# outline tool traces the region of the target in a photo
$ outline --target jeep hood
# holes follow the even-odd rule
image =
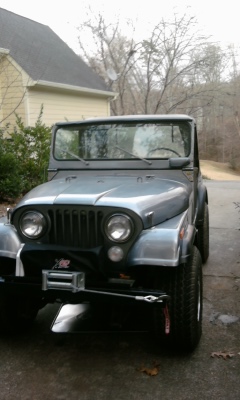
[[[144,177],[108,176],[94,177],[69,177],[65,179],[57,179],[38,186],[31,191],[21,200],[16,209],[23,206],[33,206],[34,208],[38,205],[83,205],[105,207],[109,206],[124,209],[130,209],[141,217],[145,228],[158,224],[183,212],[189,207],[189,198],[191,191],[191,185],[182,183],[168,179],[154,178],[149,180]]]

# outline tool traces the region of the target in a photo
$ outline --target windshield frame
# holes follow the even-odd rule
[[[186,120],[159,120],[155,120],[112,122],[110,119],[103,122],[94,123],[86,121],[77,123],[61,124],[56,125],[52,149],[53,158],[58,162],[76,162],[80,161],[86,165],[97,162],[121,162],[140,160],[150,165],[155,160],[168,160],[171,158],[185,158],[190,156],[192,144],[192,125],[190,121]],[[61,150],[56,143],[60,132],[63,136],[65,132],[72,132],[78,136],[77,140],[85,134],[91,142],[91,146],[87,145],[93,153],[94,144],[92,144],[94,139],[96,144],[96,134],[102,141],[107,140],[107,145],[112,151],[119,150],[117,156],[96,156],[92,157],[86,156],[86,138],[84,138],[85,142],[85,153],[79,155],[79,142],[75,143],[75,151],[63,146]],[[171,141],[172,138],[172,143],[164,146],[159,142],[165,140]],[[176,147],[178,141],[179,146],[183,147],[180,152],[175,151],[174,146]],[[152,137],[160,143],[158,146],[151,144]],[[133,137],[132,142],[133,149],[129,147],[130,133]],[[187,141],[188,149],[183,142],[183,130],[185,139],[187,136]],[[118,135],[115,142],[110,143],[110,137],[112,141],[113,135]],[[126,142],[123,146],[121,142],[122,138],[121,134]],[[138,149],[133,150],[136,146],[137,140],[141,145],[138,144]],[[176,129],[178,129],[178,140],[176,140]],[[147,153],[146,145],[151,149]],[[104,140],[100,135],[106,135]],[[66,157],[67,154],[72,157]],[[140,137],[136,140],[137,135]],[[143,147],[141,140],[144,143]],[[60,152],[63,152],[59,157]],[[95,148],[99,151],[98,147]],[[142,149],[139,149],[142,145]]]

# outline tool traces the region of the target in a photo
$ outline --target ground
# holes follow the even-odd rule
[[[200,162],[202,174],[203,174],[204,178],[212,180],[223,180],[221,181],[230,180],[240,180],[240,172],[236,172],[230,168],[228,163],[218,163],[220,162],[202,160]]]

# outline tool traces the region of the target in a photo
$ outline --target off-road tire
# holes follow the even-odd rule
[[[209,214],[208,205],[206,202],[204,205],[204,209],[203,224],[197,227],[198,231],[197,236],[197,246],[201,255],[203,264],[207,261],[209,254]]]
[[[153,310],[153,317],[155,336],[158,341],[165,342],[165,344],[176,347],[180,350],[187,351],[193,351],[198,344],[201,337],[202,329],[202,263],[200,254],[197,248],[193,246],[191,257],[187,263],[170,270],[168,269],[158,275],[155,284],[156,288],[164,290],[171,297],[168,303],[168,308],[170,319],[170,333],[166,336],[165,329],[165,320],[164,311],[160,304],[156,304]]]

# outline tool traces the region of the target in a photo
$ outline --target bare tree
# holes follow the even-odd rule
[[[206,67],[208,67],[209,53],[207,50],[211,44],[208,37],[201,35],[196,28],[196,19],[185,14],[181,17],[175,15],[173,21],[166,21],[162,19],[154,29],[149,40],[143,42],[143,57],[146,66],[145,70],[147,86],[146,85],[145,108],[145,112],[157,113],[162,112],[168,113],[175,112],[189,112],[196,115],[201,102],[201,107],[210,103],[213,97],[213,91],[218,88],[205,85],[206,79],[204,78]],[[218,63],[212,58],[212,64]]]
[[[205,51],[207,56],[204,68],[198,77],[200,86],[205,85],[213,94],[213,98],[209,106],[202,109],[202,117],[203,125],[200,134],[202,139],[200,143],[201,156],[206,159],[212,159],[216,161],[223,162],[229,161],[232,165],[236,163],[235,149],[238,147],[240,138],[238,134],[238,120],[239,102],[240,88],[237,77],[238,76],[237,67],[237,55],[233,54],[233,50],[231,46],[224,49],[217,45],[209,45]]]
[[[89,13],[89,18],[79,28],[79,41],[81,53],[89,64],[119,96],[112,104],[112,114],[133,114],[184,113],[192,115],[198,120],[201,157],[222,162],[229,161],[233,167],[240,165],[240,157],[237,152],[240,144],[240,86],[239,59],[236,49],[232,46],[224,49],[199,31],[196,18],[185,14],[181,16],[175,14],[171,20],[161,19],[148,36],[141,37],[138,41],[134,40],[134,28],[133,23],[129,23],[128,30],[123,33],[122,26],[119,20],[108,23],[100,13],[93,19]],[[92,37],[92,46],[84,41],[84,32],[88,32],[88,37]]]
[[[89,19],[82,24],[79,28],[79,42],[81,53],[90,66],[103,78],[110,88],[118,93],[118,100],[112,103],[112,113],[116,114],[137,113],[137,99],[134,87],[134,72],[139,56],[135,57],[142,43],[137,43],[132,39],[127,38],[121,31],[119,21],[112,23],[107,23],[101,14],[97,14],[93,20]],[[86,45],[83,38],[88,37],[92,37],[91,50]],[[131,31],[134,32],[133,26]]]
[[[141,39],[137,42],[122,34],[119,19],[117,22],[108,24],[101,14],[98,14],[94,21],[91,17],[79,27],[79,42],[82,54],[93,69],[101,75],[113,90],[117,91],[119,95],[116,101],[112,105],[113,114],[140,113],[167,113],[183,111],[190,109],[191,113],[197,112],[200,106],[209,105],[213,97],[213,87],[204,86],[204,80],[208,79],[207,75],[210,71],[209,58],[210,49],[209,38],[200,34],[197,29],[197,22],[195,17],[174,15],[173,20],[169,21],[162,19],[153,29],[150,37]],[[83,40],[83,34],[86,30],[93,39],[93,46],[87,47]],[[211,63],[216,65],[217,60],[211,55]],[[108,73],[114,70],[115,79]],[[132,36],[134,33],[134,28],[132,23]]]

